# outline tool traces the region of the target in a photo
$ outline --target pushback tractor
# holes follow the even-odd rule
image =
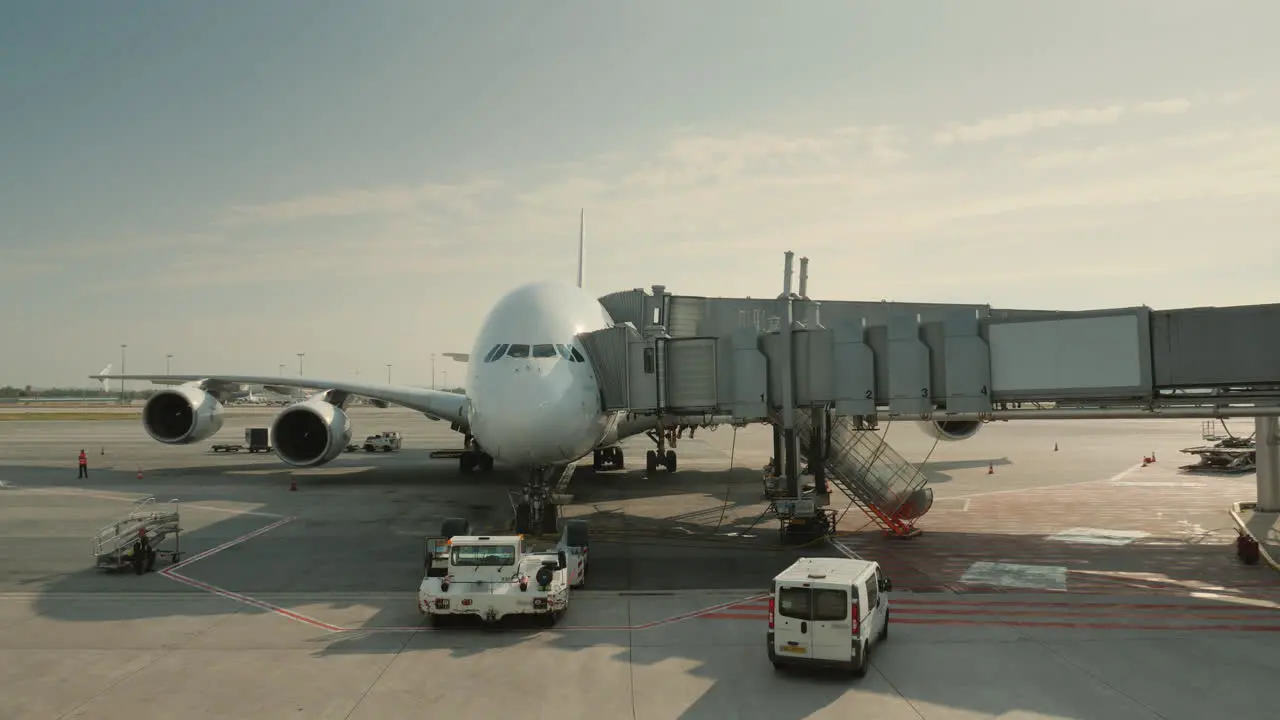
[[[549,627],[555,624],[568,609],[571,588],[584,588],[587,574],[589,541],[586,521],[566,520],[559,538],[551,545],[541,549],[538,542],[524,535],[471,535],[466,520],[450,519],[444,522],[440,535],[426,538],[425,570],[418,597],[419,610],[434,624],[462,616],[476,617],[487,624],[498,622],[509,616],[528,616]]]

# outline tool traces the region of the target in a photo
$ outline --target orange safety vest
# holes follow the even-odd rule
[[[87,465],[87,457],[83,451],[79,456],[79,465],[83,466]]]

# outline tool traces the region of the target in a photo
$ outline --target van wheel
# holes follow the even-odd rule
[[[861,647],[859,661],[853,671],[854,676],[861,678],[866,676],[869,666],[869,647],[865,642]]]

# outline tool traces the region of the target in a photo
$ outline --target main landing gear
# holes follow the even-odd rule
[[[620,469],[624,469],[624,456],[622,448],[617,446],[593,450],[592,470]]]
[[[674,449],[667,449],[666,445],[670,442],[671,448],[675,447],[682,432],[680,428],[670,429],[660,426],[655,430],[648,431],[646,435],[657,444],[657,449],[646,451],[646,472],[651,475],[657,472],[660,466],[671,472],[677,472],[677,457]]]
[[[464,449],[459,457],[459,471],[465,475],[475,471],[482,473],[492,472],[494,465],[493,457],[480,450],[473,437],[468,433],[464,439]]]
[[[518,495],[513,496],[515,515],[515,534],[553,534],[557,532],[558,506],[553,503],[551,481],[556,469],[555,467],[540,467],[529,470],[529,478]]]

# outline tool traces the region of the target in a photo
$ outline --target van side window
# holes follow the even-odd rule
[[[778,605],[777,612],[786,617],[802,620],[810,620],[810,593],[809,588],[783,587],[778,595]]]
[[[847,594],[844,590],[826,589],[814,589],[814,621],[831,622],[844,620],[848,617],[850,603]]]
[[[864,610],[869,611],[877,607],[878,599],[878,587],[873,576],[866,581],[865,590],[867,597],[868,607]]]

